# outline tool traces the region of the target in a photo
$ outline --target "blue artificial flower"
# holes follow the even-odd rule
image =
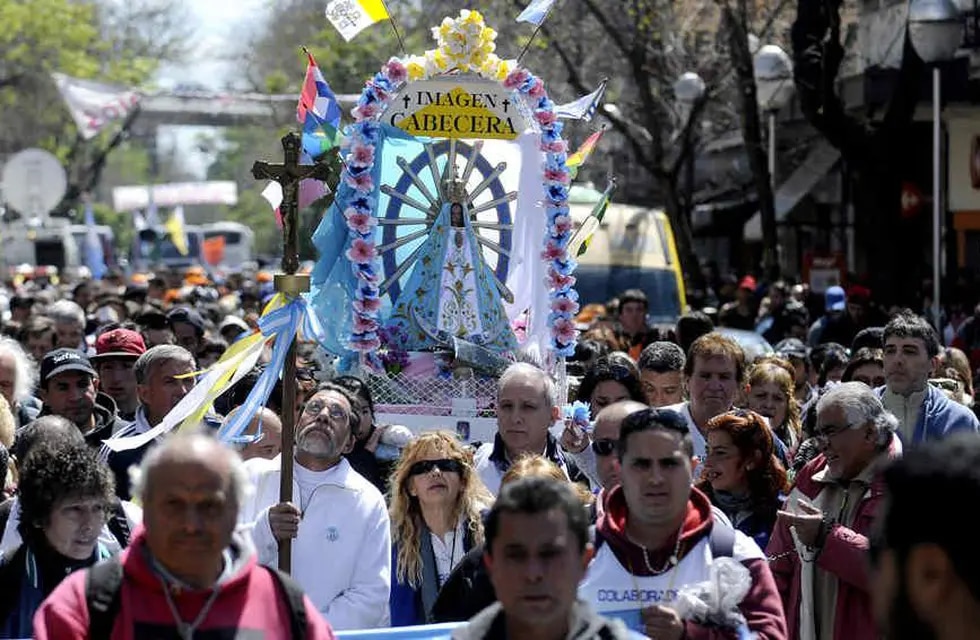
[[[367,120],[358,124],[359,134],[362,140],[366,144],[376,144],[377,142],[380,131],[380,127],[376,122]]]
[[[579,300],[579,295],[575,289],[567,289],[561,290],[554,291],[550,293],[550,297],[553,301],[558,298],[564,298],[576,302]]]
[[[554,269],[558,274],[567,276],[572,274],[575,270],[577,266],[577,262],[573,258],[569,257],[565,261],[557,260],[553,260],[551,264]]]
[[[537,104],[537,109],[550,111],[554,109],[554,104],[552,100],[546,96],[542,96],[539,100]]]
[[[560,202],[567,200],[568,196],[568,188],[563,185],[550,185],[547,190],[548,198],[553,201]]]
[[[360,213],[370,214],[373,213],[374,207],[373,198],[365,195],[360,195],[349,200],[348,205]]]
[[[379,101],[378,97],[374,90],[368,85],[362,93],[358,101],[358,106],[364,106],[375,103]]]
[[[552,345],[556,355],[559,357],[564,357],[566,358],[575,356],[575,341],[567,344],[563,344],[552,338]]]
[[[390,80],[384,73],[378,72],[373,78],[372,83],[379,88],[383,90],[389,92],[393,90],[393,86]]]

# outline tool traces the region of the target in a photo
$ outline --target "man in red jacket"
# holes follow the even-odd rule
[[[288,579],[258,565],[255,552],[248,539],[234,534],[238,509],[248,481],[238,455],[213,438],[203,434],[177,435],[147,454],[142,462],[138,492],[142,499],[144,523],[121,556],[121,572],[106,570],[120,566],[103,563],[89,570],[76,572],[60,583],[37,612],[34,619],[34,637],[42,640],[101,639],[124,640],[154,637],[261,637],[267,640],[301,637],[311,640],[330,640],[334,637],[328,625],[301,591]],[[90,597],[97,590],[99,599]]]
[[[603,616],[622,618],[632,629],[659,640],[729,639],[736,636],[734,627],[724,624],[708,624],[707,620],[681,618],[676,609],[679,591],[710,580],[712,564],[724,558],[740,562],[750,586],[735,611],[716,612],[726,614],[727,621],[740,614],[746,627],[761,640],[786,640],[787,634],[782,605],[765,558],[755,542],[731,526],[720,513],[713,510],[707,497],[693,486],[693,449],[685,418],[668,409],[647,409],[630,414],[623,420],[617,447],[621,466],[621,485],[612,489],[606,498],[605,512],[597,525],[597,552],[579,589],[579,598],[592,604]]]

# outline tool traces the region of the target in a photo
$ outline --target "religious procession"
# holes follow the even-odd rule
[[[295,0],[213,8],[203,2],[10,0],[0,14],[0,408],[0,639],[604,640],[956,640],[980,637],[980,572],[969,527],[949,517],[980,498],[980,426],[973,385],[980,383],[980,129],[972,72],[980,25],[976,1],[791,2],[527,0],[462,7],[451,1]],[[233,64],[206,46],[246,43]]]

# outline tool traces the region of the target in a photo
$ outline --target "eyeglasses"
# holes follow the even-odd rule
[[[449,459],[438,459],[436,460],[422,460],[415,463],[409,468],[409,476],[424,475],[429,473],[436,469],[443,473],[454,473],[461,474],[463,470],[463,464],[457,460]]]
[[[883,376],[868,377],[866,376],[854,376],[851,380],[863,383],[873,389],[879,387],[883,386],[887,383]]]
[[[618,441],[612,439],[605,438],[592,441],[591,446],[592,449],[595,454],[602,457],[608,456],[614,453],[618,445]]]
[[[830,439],[843,433],[851,428],[850,425],[837,426],[829,425],[815,431],[814,438],[818,445],[822,446],[826,446]]]
[[[305,405],[304,410],[304,414],[314,416],[319,415],[325,408],[329,408],[329,417],[333,419],[347,419],[350,413],[341,405],[334,403],[328,403],[322,400],[312,400]]]

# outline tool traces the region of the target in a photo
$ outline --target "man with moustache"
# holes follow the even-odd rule
[[[352,411],[356,401],[345,388],[330,382],[321,384],[305,404],[297,426],[295,452],[283,451],[282,455],[294,455],[293,502],[279,502],[281,460],[277,457],[271,460],[256,458],[245,462],[255,491],[242,510],[239,521],[251,533],[261,563],[270,566],[278,565],[278,541],[292,539],[292,565],[289,571],[334,629],[344,630],[386,627],[389,623],[390,560],[391,556],[390,525],[384,497],[370,482],[355,472],[344,457],[354,445],[354,427],[360,418]]]
[[[971,434],[957,434],[940,442],[928,443],[910,453],[884,471],[885,504],[871,541],[871,595],[879,636],[891,640],[965,640],[980,637],[980,568],[974,529],[949,516],[962,512],[963,506],[980,502],[980,439]]]

